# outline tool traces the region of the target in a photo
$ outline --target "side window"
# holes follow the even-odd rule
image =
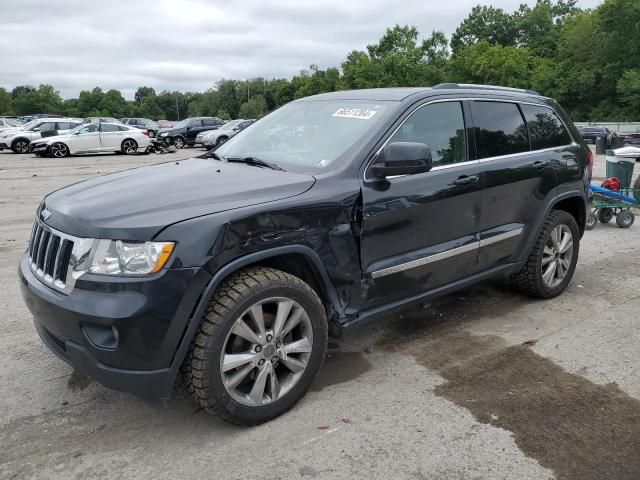
[[[72,124],[68,122],[57,122],[57,129],[60,130],[68,130],[72,128],[73,128]]]
[[[531,146],[533,150],[564,146],[572,143],[571,138],[565,127],[555,112],[551,109],[546,107],[522,104],[521,107],[526,120],[531,141]]]
[[[84,134],[94,133],[98,131],[98,125],[96,124],[90,124],[78,130],[77,134],[81,135]]]
[[[202,120],[191,120],[188,126],[192,128],[202,127]]]
[[[205,119],[202,121],[204,126],[215,126],[219,125],[219,122],[217,120],[213,119]]]
[[[129,131],[129,128],[123,125],[116,125],[119,131]]]
[[[56,123],[54,122],[44,122],[46,123],[42,123],[38,128],[40,129],[40,132],[44,132],[56,130]]]
[[[444,165],[466,161],[467,157],[466,150],[466,133],[461,102],[445,102],[430,104],[420,108],[407,118],[400,128],[394,134],[388,142],[413,142],[424,143],[430,148],[434,166]]]
[[[120,130],[119,129],[118,125],[110,124],[103,123],[102,125],[101,123],[101,131],[105,133],[110,132],[117,132]]]
[[[526,126],[517,105],[512,103],[473,101],[471,107],[475,131],[477,152],[479,159],[525,152],[530,150]]]

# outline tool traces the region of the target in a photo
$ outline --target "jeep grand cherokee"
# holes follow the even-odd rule
[[[278,416],[293,406],[312,384],[325,358],[328,334],[500,274],[510,274],[514,286],[538,299],[559,296],[573,276],[585,223],[592,157],[571,122],[555,102],[530,91],[449,84],[430,88],[400,88],[334,92],[297,100],[271,113],[212,152],[196,158],[133,169],[74,184],[47,195],[38,209],[29,246],[19,265],[22,291],[43,342],[65,361],[109,387],[151,398],[168,398],[179,373],[202,408],[236,424],[256,424]]]

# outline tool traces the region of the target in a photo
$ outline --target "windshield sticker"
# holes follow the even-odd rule
[[[332,116],[336,117],[349,118],[368,120],[374,116],[378,111],[364,109],[352,108],[339,108]]]

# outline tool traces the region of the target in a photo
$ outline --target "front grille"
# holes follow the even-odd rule
[[[56,231],[37,220],[34,224],[28,250],[28,254],[31,271],[45,283],[56,289],[64,292],[68,290],[68,284],[67,279],[74,242],[70,237]]]

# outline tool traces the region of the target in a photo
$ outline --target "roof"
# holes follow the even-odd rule
[[[338,91],[325,93],[303,98],[297,101],[318,100],[361,100],[384,101],[401,101],[411,96],[425,96],[439,94],[467,94],[490,93],[503,95],[528,96],[535,96],[540,97],[540,93],[530,90],[488,85],[446,83],[428,87],[409,87],[381,88]]]

